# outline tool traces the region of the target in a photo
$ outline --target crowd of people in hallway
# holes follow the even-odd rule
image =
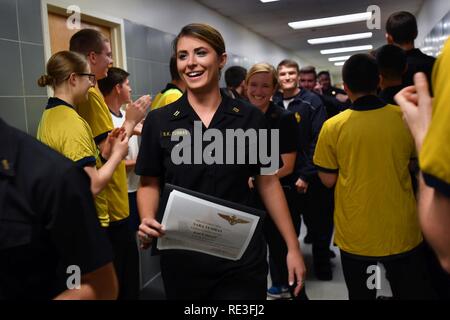
[[[331,74],[286,58],[274,66],[263,61],[247,68],[233,65],[224,71],[226,87],[220,89],[219,80],[227,62],[225,42],[219,31],[206,24],[195,23],[184,26],[173,42],[173,55],[168,57],[171,80],[155,98],[145,95],[133,102],[130,73],[113,65],[110,41],[98,31],[84,28],[72,36],[67,51],[56,52],[47,62],[46,71],[37,81],[40,87],[50,86],[53,92],[42,114],[36,140],[0,120],[0,260],[9,262],[0,264],[0,299],[105,299],[138,300],[140,292],[139,250],[147,250],[167,232],[158,217],[164,185],[169,184],[267,212],[261,217],[243,256],[237,261],[189,250],[159,250],[160,266],[166,297],[171,300],[250,300],[279,299],[308,300],[305,262],[298,238],[302,222],[309,232],[304,242],[312,244],[313,272],[318,281],[333,280],[333,244],[339,248],[344,278],[350,300],[376,300],[376,290],[367,286],[368,270],[373,265],[384,264],[394,299],[450,299],[450,144],[450,109],[445,105],[450,89],[449,77],[444,72],[450,68],[450,39],[437,60],[414,47],[417,25],[414,15],[404,11],[391,14],[386,24],[387,44],[369,53],[351,55],[342,68],[343,89],[332,85]],[[273,173],[261,174],[267,163],[250,163],[251,144],[242,145],[245,163],[174,163],[172,156],[179,146],[172,134],[181,130],[192,133],[197,123],[203,132],[212,129],[225,133],[228,129],[278,132],[277,157],[281,162]],[[71,286],[69,269],[81,276],[76,286]],[[231,152],[227,147],[213,152]]]

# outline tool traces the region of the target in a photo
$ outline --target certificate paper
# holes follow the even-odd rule
[[[157,247],[159,250],[170,249],[180,249],[196,251],[231,260],[239,260],[244,253],[253,235],[260,217],[230,208],[174,190],[170,193],[164,213],[162,224],[165,228],[165,235],[158,239]]]

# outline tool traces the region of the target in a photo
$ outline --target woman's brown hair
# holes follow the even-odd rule
[[[225,43],[223,38],[219,31],[207,24],[194,23],[184,26],[173,42],[173,48],[175,55],[177,51],[177,46],[179,39],[185,36],[190,36],[204,41],[210,45],[214,49],[218,56],[220,56],[226,52],[225,47]]]
[[[62,83],[69,78],[72,73],[85,73],[88,68],[88,63],[85,57],[78,53],[69,51],[61,51],[56,53],[48,60],[46,70],[47,74],[43,75],[39,78],[37,82],[40,87],[50,86],[54,88],[58,86]]]

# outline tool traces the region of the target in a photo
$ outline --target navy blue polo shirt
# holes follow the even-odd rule
[[[263,165],[259,162],[252,164],[248,162],[251,147],[248,142],[239,151],[245,153],[245,164],[208,164],[204,163],[200,164],[176,164],[172,161],[171,154],[172,150],[179,142],[170,140],[172,135],[194,135],[194,121],[201,121],[190,104],[185,93],[179,100],[162,108],[150,112],[146,119],[143,127],[141,144],[135,170],[138,175],[156,177],[160,178],[161,184],[168,183],[237,203],[259,208],[258,196],[249,188],[248,183],[249,178],[259,174]],[[164,276],[169,277],[172,272],[179,275],[181,271],[187,282],[193,282],[196,288],[212,288],[220,284],[221,279],[232,274],[238,274],[260,279],[264,285],[267,273],[266,258],[266,244],[262,235],[262,218],[241,260],[233,261],[197,252],[186,250],[161,250],[161,268]],[[222,100],[210,124],[208,129],[218,129],[225,137],[227,129],[258,130],[267,128],[265,117],[259,109],[242,101],[222,95]],[[192,158],[194,153],[193,137],[190,149]],[[211,142],[205,142],[202,146],[204,151]],[[223,155],[226,159],[226,151],[230,146],[224,148]],[[235,161],[237,153],[237,145],[234,149]],[[179,262],[183,263],[183,270],[179,269]],[[207,130],[202,124],[202,131]],[[224,145],[231,142],[227,140]]]
[[[298,143],[299,139],[298,134],[298,123],[296,119],[295,114],[280,107],[271,102],[268,109],[264,114],[269,128],[272,129],[279,129],[279,155],[295,152],[297,152]],[[281,178],[280,181],[282,185],[289,184],[289,181],[291,181],[291,175]],[[280,167],[282,166],[280,162]]]
[[[298,151],[296,161],[293,183],[299,178],[308,182],[317,174],[317,170],[314,165],[312,159],[319,134],[323,124],[327,118],[326,109],[319,96],[307,90],[302,89],[296,96],[292,97],[293,101],[289,103],[287,110],[294,114],[299,123],[298,128]],[[280,107],[284,109],[283,101],[283,97],[282,93],[278,92],[273,97],[273,102]]]
[[[18,130],[9,126],[0,119],[0,299],[51,299],[64,290],[67,278],[74,273],[66,274],[68,266],[77,265],[80,269],[81,275],[89,273],[112,261],[112,251],[104,230],[100,227],[90,189],[90,180],[86,173],[72,162],[33,138]]]
[[[248,178],[260,174],[263,165],[257,156],[257,163],[249,163],[251,147],[247,142],[244,149],[237,150],[238,144],[234,144],[234,164],[206,164],[203,160],[201,164],[194,164],[194,153],[200,153],[194,150],[194,121],[201,121],[190,104],[185,93],[179,100],[160,109],[150,112],[145,121],[143,128],[141,145],[135,168],[137,175],[158,177],[165,182],[226,200],[250,206],[254,205],[252,193],[248,186]],[[225,138],[227,129],[241,129],[245,131],[249,129],[267,129],[265,117],[259,109],[241,100],[236,100],[222,94],[222,100],[212,120],[208,129],[218,129]],[[171,141],[171,135],[187,135],[191,135],[191,145],[187,151],[191,153],[191,164],[174,164],[171,158],[172,149],[178,145],[179,141]],[[225,162],[231,141],[224,138],[223,158]],[[245,153],[245,164],[237,164],[237,151]],[[202,154],[205,149],[211,142],[202,142]],[[206,129],[202,123],[202,130],[204,133]]]

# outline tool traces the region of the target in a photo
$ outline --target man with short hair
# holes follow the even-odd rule
[[[135,244],[135,238],[128,226],[129,210],[127,181],[125,164],[123,160],[117,167],[111,180],[104,190],[108,205],[107,209],[110,223],[107,229],[114,253],[114,261],[119,283],[119,299],[138,299],[139,291],[138,260],[137,248]],[[70,50],[85,55],[90,66],[91,72],[95,74],[97,80],[107,77],[109,68],[113,62],[110,41],[98,31],[93,29],[82,29],[73,35],[70,41]],[[103,96],[97,87],[89,89],[87,101],[76,106],[77,112],[84,118],[91,128],[96,143],[101,151],[104,147],[104,143],[108,134],[114,127],[111,115]],[[133,134],[135,126],[142,120],[151,101],[149,96],[144,96],[130,104],[123,126],[129,139]]]
[[[428,82],[431,87],[431,75],[434,63],[436,59],[425,54],[415,47],[414,42],[418,34],[417,22],[415,16],[409,12],[403,11],[392,13],[386,23],[386,35],[387,43],[397,45],[405,51],[407,59],[407,70],[403,78],[403,82],[404,86],[413,85],[413,77],[416,72],[424,72],[427,76]]]
[[[326,111],[321,99],[318,95],[298,86],[300,79],[300,72],[298,64],[291,60],[282,60],[277,68],[279,86],[283,90],[273,95],[273,102],[279,106],[293,112],[299,124],[299,143],[295,168],[293,175],[292,188],[296,188],[299,193],[299,212],[302,212],[313,246],[314,270],[318,280],[332,280],[332,275],[329,246],[332,232],[332,219],[328,213],[332,211],[332,201],[323,201],[323,192],[333,195],[321,183],[317,175],[317,170],[312,162],[316,141],[323,123],[326,119]]]
[[[317,76],[317,80],[321,87],[322,94],[326,96],[330,96],[334,97],[340,101],[341,103],[345,103],[348,99],[348,97],[344,90],[343,90],[332,85],[331,81],[331,77],[329,71],[320,71]]]
[[[335,93],[334,95],[325,95],[322,86],[317,80],[317,75],[315,67],[311,66],[307,66],[300,69],[300,81],[299,83],[300,87],[311,91],[318,95],[321,99],[326,109],[327,113],[327,119],[337,114],[341,111],[346,109],[347,107],[345,103],[348,99],[347,95],[339,93]],[[341,89],[336,88],[337,90]]]
[[[416,214],[416,205],[408,169],[409,160],[415,156],[414,142],[402,119],[400,108],[385,103],[376,97],[379,80],[379,72],[375,59],[367,54],[356,54],[345,62],[342,72],[345,89],[353,103],[351,108],[326,121],[321,130],[314,157],[314,162],[318,168],[321,181],[330,188],[336,185],[334,218],[335,226],[335,243],[340,247],[342,267],[350,299],[376,299],[376,290],[367,285],[371,267],[383,262],[394,297],[398,299],[416,299],[431,298],[432,291],[427,277],[422,243],[423,239]]]
[[[132,90],[129,81],[129,73],[122,69],[114,67],[108,69],[108,75],[106,78],[99,80],[98,84],[99,88],[103,95],[106,103],[111,113],[114,127],[118,128],[122,127],[126,117],[126,113],[121,110],[122,106],[131,102],[131,96]],[[139,186],[139,182],[140,178],[134,173],[134,169],[139,149],[138,137],[135,134],[128,139],[128,154],[125,159],[125,164],[128,181],[128,195],[130,211],[130,218],[129,225],[131,228],[132,232],[137,232],[140,223],[140,220],[137,208],[136,197],[137,190]]]
[[[397,46],[393,45],[384,45],[376,51],[376,59],[380,74],[380,88],[381,90],[378,95],[385,103],[395,105],[394,96],[404,87],[402,78],[407,69],[405,52]]]
[[[225,72],[225,82],[227,87],[221,90],[231,97],[235,99],[246,99],[245,81],[247,71],[244,67],[238,66],[230,66]]]

